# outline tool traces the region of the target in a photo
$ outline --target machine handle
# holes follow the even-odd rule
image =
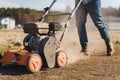
[[[39,20],[41,24],[44,20],[44,19],[49,12],[52,7],[57,0],[54,0],[51,4],[50,6],[45,9],[45,13]]]
[[[69,22],[71,18],[72,18],[76,11],[79,7],[83,0],[79,0],[79,3],[78,1],[77,6],[76,4],[74,8],[71,12],[71,14],[70,14],[64,27],[65,28],[59,40],[59,46],[60,46],[64,36],[65,36],[65,35],[67,31]]]

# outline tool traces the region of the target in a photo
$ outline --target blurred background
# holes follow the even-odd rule
[[[39,19],[44,13],[44,8],[49,6],[52,2],[54,0],[25,0],[27,1],[21,0],[0,0],[0,29],[22,29],[22,28],[26,22],[32,22],[37,20],[35,19]],[[106,24],[110,30],[120,30],[120,0],[101,0],[102,4],[102,13],[104,20],[106,23]],[[69,13],[74,7],[74,0],[57,0],[57,1],[53,7],[52,8],[50,12],[50,14],[65,13]],[[65,15],[63,16],[50,16],[46,17],[45,22],[49,22],[56,21],[65,22],[67,17],[69,16]],[[87,29],[88,28],[90,30],[95,30],[94,25],[88,15]],[[71,21],[70,27],[75,27],[75,19],[74,17]]]

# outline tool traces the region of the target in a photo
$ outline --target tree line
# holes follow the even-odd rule
[[[23,26],[24,22],[29,21],[34,21],[35,17],[40,16],[42,16],[40,15],[44,12],[43,11],[39,11],[27,8],[11,8],[13,9],[9,8],[5,9],[7,8],[0,8],[0,16],[6,16],[14,18],[16,20],[16,24],[22,24]]]
[[[8,16],[14,18],[16,21],[16,25],[19,24],[25,25],[23,24],[26,22],[32,22],[37,20],[35,19],[38,19],[43,15],[45,11],[41,10],[41,11],[36,10],[27,8],[0,8],[0,17],[4,16]],[[110,7],[108,8],[102,8],[102,12],[103,16],[111,16],[120,17],[120,6],[118,9]],[[60,17],[56,16],[58,17],[53,16],[55,17],[51,16],[50,18],[50,16],[45,19],[46,22],[51,21],[56,21],[60,19],[63,20],[63,17],[59,16]],[[53,13],[61,13],[63,12],[57,11],[50,11],[51,15]],[[68,12],[67,8],[66,11],[67,12]]]
[[[102,12],[103,16],[109,16],[120,17],[120,6],[117,10],[117,8],[109,7],[107,8],[102,8]]]

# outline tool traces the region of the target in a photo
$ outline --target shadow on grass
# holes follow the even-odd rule
[[[0,74],[3,75],[18,75],[29,74],[27,71],[26,67],[24,66],[10,65],[1,65],[0,68]]]

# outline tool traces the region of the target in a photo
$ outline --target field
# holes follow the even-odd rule
[[[111,37],[112,42],[114,43],[115,53],[110,57],[106,57],[106,53],[104,41],[101,38],[98,32],[96,31],[88,31],[89,43],[89,51],[91,55],[90,57],[87,57],[81,54],[80,52],[81,46],[80,48],[77,32],[71,31],[72,32],[67,32],[67,33],[63,40],[61,47],[67,53],[68,57],[68,64],[63,68],[52,68],[54,69],[43,68],[42,70],[37,73],[33,74],[28,74],[25,67],[23,66],[5,65],[0,66],[0,80],[120,80],[120,31],[110,31]],[[19,45],[22,44],[22,41],[26,35],[21,31],[0,31],[0,49],[1,53],[6,50],[9,49],[14,49],[18,48]]]

